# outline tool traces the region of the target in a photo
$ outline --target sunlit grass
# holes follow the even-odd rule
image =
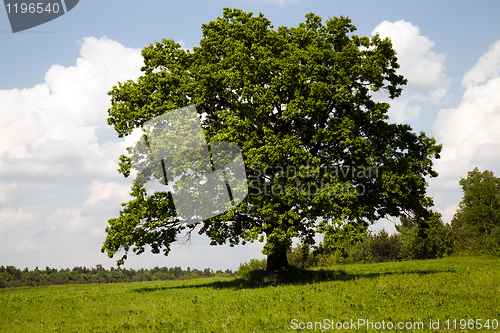
[[[415,261],[375,264],[338,266],[314,273],[306,272],[296,279],[288,279],[284,285],[282,279],[271,279],[256,275],[250,281],[227,278],[216,278],[181,281],[166,281],[113,284],[73,285],[27,288],[6,289],[0,290],[0,330],[7,332],[122,332],[126,331],[155,332],[275,332],[302,331],[292,329],[292,319],[302,322],[319,322],[328,319],[336,322],[363,319],[380,322],[423,321],[427,332],[429,321],[440,319],[441,331],[446,331],[443,321],[447,319],[495,319],[500,320],[500,259],[449,258],[440,260]],[[361,333],[367,329],[357,328]],[[316,282],[307,283],[308,279]]]

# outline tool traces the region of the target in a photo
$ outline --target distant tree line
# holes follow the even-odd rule
[[[201,277],[231,277],[235,274],[229,269],[225,271],[218,270],[215,272],[209,268],[202,270],[188,268],[184,270],[180,267],[167,268],[167,267],[148,269],[138,269],[140,270],[116,268],[111,267],[108,271],[99,264],[95,268],[75,267],[72,269],[59,269],[47,267],[40,271],[37,266],[33,271],[26,268],[22,270],[12,266],[0,266],[0,288],[11,287],[40,286],[73,284],[106,283],[131,282],[162,280],[183,280]]]

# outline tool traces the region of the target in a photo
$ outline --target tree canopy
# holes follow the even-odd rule
[[[473,171],[468,172],[467,178],[462,178],[459,182],[462,188],[464,194],[458,209],[451,222],[452,227],[457,235],[462,250],[472,251],[476,254],[481,252],[489,254],[500,255],[500,178],[495,177],[492,171],[486,170],[482,172],[476,167]]]
[[[256,241],[265,241],[263,253],[268,256],[268,272],[288,266],[286,254],[296,236],[304,244],[314,245],[314,236],[346,223],[367,225],[387,216],[409,216],[416,221],[423,221],[429,216],[432,199],[426,195],[426,176],[436,177],[432,160],[439,157],[441,146],[423,133],[415,134],[409,125],[389,123],[389,104],[374,101],[373,92],[385,91],[391,99],[398,97],[406,80],[395,72],[399,66],[391,41],[378,36],[362,37],[352,34],[356,29],[349,18],[343,16],[330,18],[323,23],[320,17],[310,12],[298,27],[273,27],[262,13],[257,16],[237,9],[224,8],[223,16],[202,26],[203,36],[198,47],[186,50],[172,40],[165,39],[143,48],[144,65],[139,80],[120,83],[109,92],[112,104],[108,120],[120,137],[124,137],[150,120],[176,109],[191,105],[196,106],[207,143],[230,142],[242,148],[250,194],[237,207],[200,223],[199,233],[210,237],[212,246],[229,242],[230,246]],[[122,248],[126,253],[117,263],[122,264],[130,250],[141,254],[149,244],[153,253],[170,254],[170,245],[184,230],[190,233],[197,226],[183,224],[177,216],[170,192],[149,193],[144,186],[145,180],[136,180],[132,187],[132,200],[124,204],[119,216],[108,221],[107,236],[102,249],[111,257]],[[128,177],[134,166],[132,154],[121,156],[119,172]]]

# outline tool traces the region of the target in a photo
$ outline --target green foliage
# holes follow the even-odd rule
[[[442,222],[440,214],[435,213],[427,220],[427,224],[425,228],[409,219],[402,223],[402,226],[397,226],[398,231],[401,233],[402,242],[401,251],[401,258],[406,259],[427,259],[440,258],[452,254],[454,250],[455,238],[451,226]]]
[[[330,266],[338,264],[355,263],[371,262],[367,253],[365,243],[369,238],[370,233],[368,231],[366,225],[360,224],[349,223],[340,225],[327,224],[321,231],[325,234],[323,241],[319,245],[315,247],[310,260],[311,265],[305,267]]]
[[[310,250],[310,246],[307,244],[304,245],[298,244],[295,248],[290,249],[287,254],[288,260],[291,266],[303,269],[317,266],[317,259],[313,252]]]
[[[357,226],[348,224],[340,228],[335,228],[335,232],[330,234],[330,238],[325,236],[323,243],[315,249],[318,259],[318,266],[330,266],[339,264],[372,263],[395,261],[399,259],[400,250],[402,241],[400,235],[397,233],[390,235],[383,229],[377,233],[369,232],[365,226]]]
[[[182,281],[151,281],[134,283],[54,286],[34,288],[0,289],[0,331],[5,332],[234,332],[299,332],[291,327],[291,320],[295,318],[302,322],[330,320],[343,322],[362,318],[380,322],[424,322],[425,330],[406,330],[430,332],[429,321],[440,319],[441,331],[457,331],[461,329],[446,330],[444,320],[480,318],[484,321],[500,318],[498,282],[500,278],[500,259],[462,258],[449,258],[439,260],[395,262],[365,265],[349,265],[311,272],[324,277],[314,283],[306,283],[299,281],[295,283],[254,285],[240,279],[224,278],[210,278]],[[359,331],[381,331],[360,329]]]
[[[341,226],[328,224],[321,230],[324,234],[324,238],[323,243],[325,248],[332,252],[338,251],[342,257],[348,257],[348,250],[352,248],[353,245],[356,245],[363,241],[363,237],[367,235],[367,229],[365,225],[345,224]]]
[[[493,172],[487,170],[481,173],[476,167],[473,171],[469,172],[467,178],[462,178],[460,182],[464,195],[459,205],[459,208],[452,220],[452,227],[457,236],[458,242],[462,251],[479,252],[494,254],[499,254],[497,245],[500,239],[498,235],[500,224],[500,178],[495,177]]]
[[[370,235],[365,245],[366,250],[367,249],[369,257],[371,261],[377,263],[377,262],[396,261],[399,257],[400,250],[401,246],[401,237],[397,234],[393,234],[389,235],[384,229],[377,233]]]
[[[234,276],[237,278],[242,278],[248,276],[250,272],[254,271],[265,270],[267,265],[267,263],[266,259],[259,260],[257,259],[249,259],[251,260],[247,263],[240,263],[239,267]]]
[[[110,92],[112,106],[109,110],[108,122],[122,138],[147,121],[172,110],[194,104],[201,115],[204,132],[208,142],[233,142],[242,148],[252,193],[234,210],[203,222],[199,233],[210,237],[212,246],[228,242],[232,245],[266,239],[263,253],[268,255],[268,269],[281,268],[287,264],[286,255],[295,236],[304,244],[314,245],[314,235],[327,227],[328,223],[341,224],[350,221],[366,225],[386,216],[397,216],[410,211],[416,219],[425,219],[433,200],[426,196],[426,176],[435,177],[432,160],[439,157],[441,146],[423,133],[415,134],[409,125],[394,124],[387,121],[389,104],[372,101],[372,92],[382,90],[387,92],[390,98],[398,97],[406,80],[395,72],[399,67],[396,54],[389,39],[382,39],[377,35],[363,38],[353,34],[356,28],[348,17],[331,17],[323,23],[320,17],[310,12],[298,27],[273,27],[268,19],[235,9],[224,8],[223,16],[203,25],[200,45],[191,51],[183,49],[172,40],[165,39],[143,49],[143,74],[138,80],[119,83]],[[102,248],[111,257],[123,249],[126,254],[117,262],[122,265],[130,249],[140,255],[148,244],[154,253],[170,253],[170,245],[184,228],[176,217],[171,198],[166,194],[157,193],[150,195],[136,183],[132,188],[132,200],[124,205],[119,217],[110,219],[106,231],[108,235]],[[131,172],[130,157],[120,157],[120,171],[126,178]],[[290,166],[298,170],[325,170],[329,172],[310,172],[305,175],[285,172]],[[278,195],[268,195],[273,188],[287,189]],[[362,167],[375,169],[376,173],[360,173]],[[363,189],[361,195],[353,189]]]
[[[485,252],[492,255],[499,256],[500,256],[500,226],[495,226],[490,234],[485,235]]]
[[[401,225],[396,226],[398,233],[389,235],[384,229],[377,233],[368,232],[365,228],[357,229],[352,225],[347,225],[343,227],[331,228],[327,237],[312,251],[306,246],[298,245],[289,254],[290,262],[294,267],[302,268],[334,266],[340,264],[367,263],[387,262],[388,261],[441,258],[450,255],[456,251],[456,238],[450,226],[443,223],[439,214],[434,214],[427,220],[420,223],[405,217],[400,218]],[[498,231],[491,236],[488,243],[492,254],[499,250],[498,240],[500,235]]]

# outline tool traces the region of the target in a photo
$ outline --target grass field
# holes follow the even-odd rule
[[[315,282],[287,284],[270,284],[231,279],[199,279],[184,281],[163,281],[115,284],[74,285],[28,288],[0,289],[0,331],[6,332],[290,332],[355,331],[359,332],[398,331],[419,332],[442,331],[460,331],[465,323],[465,331],[497,331],[500,319],[500,260],[483,258],[449,258],[440,260],[414,261],[374,264],[337,266],[308,276]],[[397,329],[401,322],[404,329]],[[392,324],[394,329],[386,329]],[[429,328],[432,321],[434,329]]]

